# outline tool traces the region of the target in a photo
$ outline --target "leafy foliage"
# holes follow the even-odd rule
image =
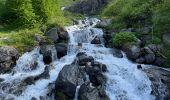
[[[117,34],[116,34],[114,38],[113,36],[113,41],[112,41],[116,47],[120,47],[125,43],[129,43],[137,41],[136,40],[136,38],[134,34],[129,32],[121,32]]]
[[[157,6],[155,8],[153,11],[154,15],[153,13],[153,23],[155,31],[159,33],[164,33],[162,32],[166,33],[164,32],[170,32],[170,0],[163,0],[163,2]]]

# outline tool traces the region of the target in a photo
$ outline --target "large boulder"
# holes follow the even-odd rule
[[[170,96],[170,71],[167,69],[163,69],[159,67],[153,66],[148,67],[150,68],[144,69],[145,74],[146,73],[150,80],[152,84],[151,83],[152,90],[151,94],[156,96],[155,100],[169,100]]]
[[[40,48],[40,54],[44,55],[43,56],[43,60],[45,64],[50,64],[52,61],[57,59],[57,54],[56,49],[54,45],[41,45]]]
[[[56,89],[56,94],[61,93],[59,94],[63,94],[68,98],[73,99],[75,95],[76,89],[77,86],[83,83],[85,79],[85,75],[81,70],[80,66],[73,64],[72,65],[68,65],[64,66],[62,70],[60,72],[56,81],[56,85],[55,89],[56,87],[55,91]],[[59,98],[59,95],[56,95],[56,98],[58,100],[57,98]]]
[[[68,40],[69,39],[68,32],[62,29],[57,28],[53,28],[51,29],[45,33],[45,37],[46,36],[50,39],[55,43],[64,42],[66,43]]]
[[[51,29],[45,33],[45,37],[46,36],[54,42],[55,42],[55,43],[59,41],[58,30],[57,28],[53,28]]]
[[[15,48],[9,47],[5,46],[7,47],[0,47],[0,73],[4,73],[10,71],[11,71],[11,69],[15,66],[16,62],[16,61],[19,57],[19,53]]]
[[[124,50],[128,58],[133,59],[131,60],[135,60],[140,57],[141,49],[138,47],[134,45],[126,47],[125,46]]]
[[[67,45],[66,43],[57,43],[59,44],[55,44],[56,49],[57,53],[57,57],[60,58],[66,55],[67,55],[67,48],[68,50]]]
[[[88,82],[87,82],[82,85],[81,86],[78,93],[78,100],[110,100],[108,96],[107,96],[105,91],[103,87],[102,86],[96,87],[90,86],[92,85]]]

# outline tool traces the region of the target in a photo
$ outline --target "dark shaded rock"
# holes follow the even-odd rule
[[[57,28],[53,28],[51,29],[47,32],[45,33],[45,37],[46,36],[54,42],[57,43],[59,41],[58,30]]]
[[[100,38],[96,36],[91,42],[91,44],[101,44]]]
[[[88,55],[84,52],[79,52],[76,56],[77,57],[86,56]]]
[[[77,58],[77,62],[80,66],[84,66],[89,62],[93,62],[94,60],[95,59],[91,56],[87,56],[83,55],[84,56],[80,56]]]
[[[106,92],[105,92],[103,87],[94,87],[89,84],[91,83],[85,83],[82,85],[81,86],[78,93],[78,100],[110,100],[108,96],[106,94]]]
[[[91,64],[92,68],[97,67],[98,67],[100,72],[104,72],[108,71],[107,68],[107,66],[106,65],[96,61],[95,61],[91,62]]]
[[[17,50],[15,48],[9,47],[5,46],[7,47],[0,47],[0,73],[5,73],[11,71],[11,69],[15,66],[16,62],[17,59],[18,61],[19,55],[19,54]]]
[[[65,43],[59,43],[55,45],[57,53],[57,57],[60,58],[66,55],[67,55],[67,44]]]
[[[138,70],[139,69],[142,69],[142,66],[141,65],[137,65]]]
[[[156,57],[156,60],[154,61],[154,65],[161,66],[161,67],[164,66],[165,62],[165,59],[161,57]]]
[[[57,54],[56,49],[54,45],[41,45],[40,48],[40,54],[44,55],[43,56],[43,60],[45,64],[50,64],[53,60],[57,59]]]
[[[140,57],[141,49],[138,47],[134,45],[132,46],[124,47],[122,48],[126,48],[124,50],[128,58],[132,59],[133,60],[134,60]]]
[[[109,0],[83,0],[79,2],[78,2],[73,5],[69,7],[65,8],[65,10],[76,13],[89,14],[87,15],[93,14],[103,6],[108,3]]]
[[[100,73],[98,68],[96,67],[95,67],[90,71],[89,76],[90,82],[91,82],[93,86],[97,86],[101,85],[101,86],[105,84],[106,82],[106,77],[101,73]],[[96,68],[96,69],[95,70],[95,68]]]
[[[141,57],[137,59],[136,58],[136,62],[140,64],[144,63],[145,62],[145,58]]]
[[[169,71],[165,69],[163,69],[159,67],[153,66],[148,67],[150,68],[144,69],[145,74],[146,73],[150,80],[152,84],[151,87],[152,87],[152,91],[151,94],[155,96],[156,96],[155,100],[168,100],[170,97],[170,71]]]
[[[114,56],[119,58],[123,58],[123,54],[122,53],[119,49],[114,48],[112,49],[113,55]]]
[[[152,52],[152,54],[147,54],[144,56],[146,63],[150,64],[154,62],[155,60],[155,56]]]
[[[60,43],[61,42],[67,42],[69,38],[68,33],[67,31],[63,31],[58,33]]]
[[[147,46],[151,51],[155,53],[159,51],[161,51],[162,47],[161,45],[159,45],[151,44]]]
[[[85,74],[80,70],[79,66],[75,65],[71,64],[73,65],[68,65],[64,66],[62,70],[60,72],[58,77],[56,81],[56,85],[55,87],[56,93],[62,93],[69,98],[72,99],[74,98],[76,90],[76,86],[77,86],[83,83],[85,78]],[[57,99],[57,94],[56,97]]]

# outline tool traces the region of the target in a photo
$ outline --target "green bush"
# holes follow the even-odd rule
[[[114,45],[114,46],[119,47],[120,47],[124,44],[127,43],[131,43],[136,41],[136,38],[134,34],[130,32],[121,32],[117,34],[113,37],[112,41]]]
[[[154,8],[153,11],[154,15],[153,13],[153,21],[154,29],[157,33],[161,33],[170,32],[170,0],[163,0],[163,2]]]
[[[33,13],[32,5],[32,1],[30,0],[6,0],[5,7],[6,5],[6,12],[3,18],[7,20],[6,21],[11,24],[12,23],[18,26],[30,27],[34,27],[34,26],[36,22],[36,16],[34,12]]]
[[[5,8],[5,13],[1,16],[4,21],[9,24],[14,24],[11,26],[16,26],[18,28],[22,27],[27,28],[32,28],[41,26],[47,23],[56,23],[60,24],[64,23],[64,17],[62,13],[59,5],[59,1],[57,0],[6,0],[4,10]]]

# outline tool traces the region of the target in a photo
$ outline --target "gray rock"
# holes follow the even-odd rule
[[[170,45],[170,33],[166,33],[168,34],[164,34],[163,37],[163,42],[166,44]]]
[[[155,59],[154,64],[155,65],[162,67],[165,65],[165,59],[161,57],[156,57],[156,61]]]
[[[119,58],[123,58],[123,55],[121,51],[115,48],[112,49],[113,55],[114,56]]]
[[[82,56],[78,56],[77,60],[77,64],[81,66],[83,66],[87,65],[88,62],[93,62],[94,60],[95,59],[91,56],[83,55]]]
[[[136,62],[140,64],[144,63],[145,62],[145,58],[141,57],[137,59],[136,58]]]
[[[156,58],[155,55],[156,54],[151,53],[149,54],[147,54],[144,56],[146,63],[150,64],[154,62]]]
[[[155,53],[159,51],[161,51],[162,47],[161,45],[151,44],[150,43],[147,47],[153,52]]]
[[[18,52],[15,48],[9,47],[5,46],[7,47],[0,47],[0,73],[4,73],[10,71],[11,71],[11,69],[15,66],[16,62],[16,61],[19,57],[19,53]]]
[[[129,46],[126,48],[124,50],[128,58],[130,58],[130,59],[134,60],[140,57],[141,51],[142,50],[138,47],[134,45],[133,46]]]
[[[43,56],[43,60],[45,64],[50,64],[52,61],[57,59],[57,54],[56,49],[54,45],[41,45],[40,48],[40,54],[44,55]]]
[[[60,58],[66,55],[67,55],[67,48],[68,50],[67,45],[66,43],[57,43],[59,44],[55,44],[56,49],[57,53],[57,57]]]
[[[75,95],[76,90],[76,86],[77,86],[83,83],[85,78],[85,74],[83,73],[82,72],[79,67],[79,66],[72,64],[73,65],[68,65],[64,66],[62,70],[60,72],[58,77],[56,81],[56,87],[55,85],[56,91],[57,94],[58,92],[62,93],[68,97],[68,98],[73,99]],[[57,96],[56,97],[57,99]]]
[[[69,7],[66,7],[65,10],[76,13],[89,14],[87,15],[93,14],[102,7],[106,4],[107,4],[109,0],[81,0],[81,1],[76,3],[73,5]]]
[[[45,37],[46,36],[52,40],[52,41],[56,43],[57,42],[59,41],[58,30],[57,28],[53,28],[51,29],[47,32],[45,33]]]
[[[103,87],[94,87],[90,85],[92,84],[88,83],[85,83],[82,85],[81,86],[78,93],[78,100],[110,100],[108,96],[107,96],[105,91]]]
[[[144,71],[147,75],[152,83],[151,85],[152,89],[152,90],[151,94],[156,96],[155,100],[169,100],[170,96],[170,71],[154,66],[150,66],[149,68],[145,69],[144,70]]]
[[[58,33],[59,38],[59,42],[67,42],[69,38],[68,33],[67,31],[62,31]]]

